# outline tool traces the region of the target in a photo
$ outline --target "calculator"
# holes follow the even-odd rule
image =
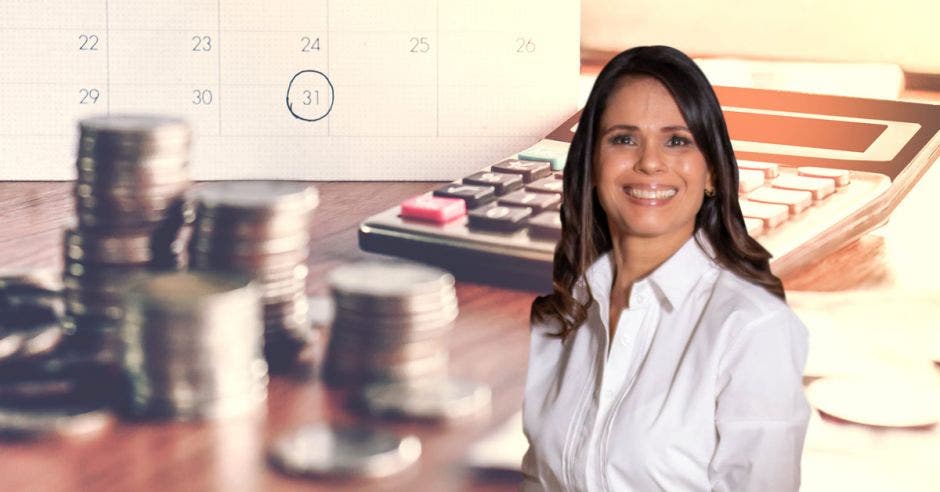
[[[814,263],[885,222],[890,213],[940,154],[940,105],[716,86],[739,166],[740,201],[748,232],[772,254],[771,269],[781,277]],[[561,233],[560,210],[564,164],[580,113],[575,114],[534,145],[370,217],[362,222],[357,235],[362,250],[406,258],[446,268],[461,279],[541,292],[550,292],[553,255]]]

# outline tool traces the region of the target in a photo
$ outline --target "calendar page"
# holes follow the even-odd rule
[[[578,91],[580,2],[576,0],[284,0],[273,2],[250,0],[3,0],[0,11],[0,179],[73,179],[78,120],[89,115],[141,112],[177,115],[189,120],[194,130],[191,173],[195,179],[320,179],[343,180],[400,179],[450,180],[532,145],[576,110]]]

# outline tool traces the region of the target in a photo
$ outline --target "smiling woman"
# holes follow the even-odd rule
[[[747,235],[737,197],[737,167],[718,101],[704,75],[689,57],[667,46],[636,47],[613,58],[599,75],[578,124],[565,167],[561,239],[554,257],[553,292],[533,302],[530,356],[524,404],[524,427],[530,446],[523,464],[527,490],[614,490],[791,491],[799,488],[801,452],[810,410],[800,385],[807,352],[807,330],[785,304],[782,283],[770,272],[767,251]]]

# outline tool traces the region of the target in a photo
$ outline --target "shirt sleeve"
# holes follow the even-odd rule
[[[801,457],[810,411],[802,386],[802,375],[806,360],[808,347],[806,328],[790,310],[784,309],[769,313],[745,327],[732,339],[718,366],[716,413],[717,446],[708,469],[711,487],[714,492],[790,492],[799,490]]]

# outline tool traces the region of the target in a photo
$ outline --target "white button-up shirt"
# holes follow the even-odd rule
[[[614,271],[610,252],[599,258],[584,274],[595,300],[584,323],[564,341],[546,335],[559,330],[556,322],[532,326],[529,362],[523,409],[524,430],[530,445],[522,464],[525,480],[524,490],[647,491],[795,491],[799,489],[801,456],[810,410],[802,389],[802,376],[807,354],[807,330],[783,301],[721,267],[692,238],[659,268],[632,286],[627,309],[621,313],[613,340],[608,340],[609,300]],[[577,299],[586,299],[582,281],[574,290]]]

